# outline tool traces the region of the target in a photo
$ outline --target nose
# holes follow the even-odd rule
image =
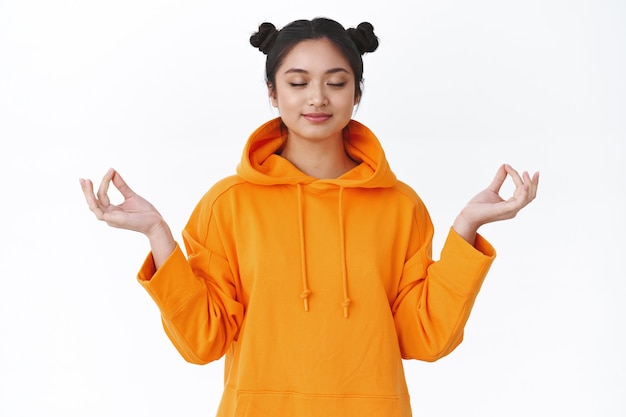
[[[309,105],[317,108],[325,106],[328,104],[328,99],[322,85],[316,85],[312,84],[309,89],[309,96],[308,101]]]

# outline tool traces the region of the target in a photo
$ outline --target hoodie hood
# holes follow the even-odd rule
[[[305,215],[305,203],[303,187],[319,190],[338,190],[337,208],[338,216],[337,228],[340,245],[342,294],[343,298],[342,305],[345,319],[349,317],[349,308],[352,301],[349,294],[346,252],[346,242],[344,216],[344,190],[352,189],[390,188],[396,186],[397,180],[389,166],[380,143],[373,133],[364,125],[352,120],[344,130],[345,151],[360,164],[336,179],[320,179],[307,175],[298,169],[286,159],[278,155],[277,151],[283,147],[286,139],[287,132],[279,117],[259,127],[250,137],[244,149],[241,161],[237,168],[238,175],[248,182],[260,185],[293,185],[296,192],[298,208],[301,271],[302,288],[300,296],[302,298],[304,311],[309,311],[309,298],[312,293],[309,284],[307,263]]]
[[[275,153],[285,144],[287,132],[279,117],[264,124],[254,131],[246,143],[240,163],[237,168],[237,174],[244,179],[252,183],[263,185],[289,184],[294,185],[309,185],[320,189],[331,188],[387,188],[392,187],[396,184],[397,180],[390,168],[381,145],[375,135],[365,126],[357,121],[351,120],[344,130],[344,138],[346,151],[355,161],[360,162],[358,166],[336,179],[320,179],[306,175],[284,158]]]

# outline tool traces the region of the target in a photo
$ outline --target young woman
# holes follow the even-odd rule
[[[80,180],[89,208],[108,225],[143,232],[148,238],[152,249],[137,277],[159,306],[166,333],[186,361],[203,364],[225,356],[225,386],[218,416],[411,416],[411,409],[401,358],[434,361],[451,352],[462,340],[463,330],[479,288],[495,256],[494,248],[476,232],[482,224],[513,217],[536,196],[539,175],[519,174],[506,164],[500,167],[491,185],[472,199],[455,220],[437,263],[431,257],[433,227],[425,206],[412,189],[396,179],[387,162],[379,141],[368,128],[350,118],[361,96],[362,54],[376,50],[378,41],[369,22],[347,31],[336,21],[320,19],[295,21],[280,30],[265,22],[251,38],[251,43],[267,55],[266,72],[269,97],[281,116],[259,127],[249,138],[236,174],[215,184],[198,203],[183,232],[187,257],[173,238],[166,222],[152,205],[133,192],[115,170],[107,171],[95,196],[91,180]],[[514,195],[505,201],[497,193],[508,175],[515,183]],[[111,182],[125,197],[120,206],[111,205],[106,192]]]

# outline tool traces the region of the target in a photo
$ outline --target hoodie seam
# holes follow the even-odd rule
[[[216,184],[210,190],[205,193],[205,199],[207,199],[209,203],[207,209],[208,215],[207,220],[207,224],[210,224],[213,220],[215,213],[215,205],[227,194],[236,187],[246,184],[246,180],[237,175],[232,175],[220,181]],[[201,241],[205,242],[208,240],[209,227],[207,227]],[[218,191],[219,186],[225,187]]]
[[[362,394],[350,394],[344,393],[340,394],[322,393],[306,393],[295,391],[284,391],[245,389],[241,389],[232,385],[227,385],[227,388],[235,391],[240,394],[257,395],[291,396],[321,398],[363,398],[376,399],[393,400],[411,398],[409,393],[404,394],[390,395]]]

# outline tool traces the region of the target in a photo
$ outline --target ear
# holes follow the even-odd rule
[[[270,82],[267,82],[268,94],[268,96],[270,99],[273,107],[277,108],[278,106],[278,102],[277,100],[275,88],[273,86]]]

